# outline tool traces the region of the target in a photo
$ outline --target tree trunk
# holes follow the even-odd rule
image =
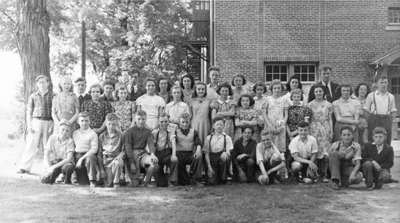
[[[24,99],[26,103],[29,96],[35,89],[35,78],[39,75],[46,75],[50,78],[49,40],[49,35],[50,19],[46,9],[47,1],[45,0],[18,0],[17,4],[18,10],[18,48],[23,70],[24,92]]]

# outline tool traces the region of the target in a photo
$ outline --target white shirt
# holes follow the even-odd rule
[[[231,151],[233,148],[232,138],[224,133],[221,134],[213,134],[212,137],[212,139],[211,136],[212,135],[208,135],[204,143],[204,151],[207,152],[216,153],[225,151]],[[225,137],[225,149],[224,146],[224,135]],[[210,139],[211,137],[211,141],[210,140]]]
[[[283,96],[282,97],[286,100],[287,100],[289,105],[291,106],[293,105],[293,101],[291,99],[291,94],[292,93],[288,92]],[[304,94],[302,95],[303,99],[301,102],[301,105],[305,105],[307,104],[307,100],[305,95]]]
[[[395,103],[395,99],[393,95],[391,93],[387,92],[383,94],[378,91],[374,91],[376,92],[372,92],[367,96],[366,101],[364,105],[364,109],[370,112],[370,113],[382,115],[390,115],[391,112],[396,112],[397,110]]]
[[[261,142],[257,144],[256,151],[256,160],[257,164],[260,164],[262,162],[269,161],[272,157],[274,155],[280,156],[281,160],[284,161],[285,159],[283,152],[282,155],[273,143],[272,146],[268,148],[265,147],[264,143]]]
[[[189,113],[189,107],[186,103],[182,102],[176,102],[172,101],[166,105],[165,111],[169,116],[169,120],[174,123],[179,123],[180,116],[184,113]]]
[[[155,129],[158,123],[158,120],[159,110],[161,107],[165,107],[165,102],[163,98],[157,95],[149,96],[151,95],[146,94],[141,96],[136,100],[137,105],[141,107],[141,110],[145,111],[147,115],[146,120],[146,125],[151,129]]]
[[[89,151],[89,150],[94,154],[96,154],[98,150],[98,137],[96,133],[91,129],[90,128],[86,130],[83,130],[79,129],[73,132],[73,138],[75,145],[75,152],[80,153],[85,153]]]
[[[63,141],[61,141],[57,135],[51,135],[49,138],[45,148],[45,150],[48,155],[48,159],[50,162],[53,161],[61,159],[62,160],[66,159],[68,157],[68,153],[73,153],[74,151],[74,143],[71,137]]]
[[[292,155],[293,154],[298,153],[299,157],[306,159],[312,158],[311,157],[312,155],[318,152],[318,147],[316,139],[313,136],[309,135],[307,137],[305,141],[302,141],[299,135],[292,139],[292,140],[289,145],[289,149]]]

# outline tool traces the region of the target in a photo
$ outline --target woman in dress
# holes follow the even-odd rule
[[[280,95],[283,87],[280,80],[274,80],[271,82],[272,96],[267,97],[267,102],[265,111],[264,115],[265,115],[264,119],[266,120],[265,127],[273,132],[273,142],[282,154],[286,152],[286,129],[285,125],[287,121],[288,113],[288,101]]]
[[[165,109],[165,113],[168,114],[170,123],[176,125],[172,126],[175,127],[179,125],[179,121],[182,114],[186,113],[190,113],[190,110],[188,105],[181,100],[183,100],[182,89],[178,86],[174,86],[172,89],[172,101],[167,104]]]
[[[211,114],[212,119],[219,118],[223,118],[225,122],[224,123],[224,132],[232,138],[234,137],[234,124],[233,119],[235,115],[235,105],[233,100],[229,99],[230,96],[232,96],[232,91],[231,87],[228,83],[224,83],[218,86],[217,92],[219,96],[219,99],[212,102],[211,106],[212,112],[212,116]]]
[[[367,116],[366,112],[361,108],[363,108],[366,101],[367,96],[370,92],[370,89],[367,83],[361,83],[356,87],[355,94],[356,98],[359,102],[361,107],[359,120],[360,122],[358,126],[359,136],[359,140],[357,141],[361,144],[367,143],[368,141],[368,129]]]
[[[168,78],[164,77],[161,77],[158,82],[158,95],[163,98],[166,104],[168,104],[172,99],[171,93],[170,90],[171,87]]]
[[[183,76],[182,77],[180,83],[181,89],[182,87],[183,96],[184,100],[183,101],[189,105],[193,96],[194,92],[194,88],[193,90],[195,83],[194,79],[191,75],[187,74]]]
[[[248,94],[245,94],[240,97],[238,101],[238,105],[235,116],[235,141],[241,137],[242,135],[242,131],[243,127],[249,126],[253,129],[253,133],[255,129],[256,129],[258,120],[258,115],[257,111],[253,108],[255,102],[252,96]]]
[[[332,104],[325,100],[325,88],[321,83],[315,86],[313,94],[315,95],[315,99],[310,102],[308,106],[312,111],[313,115],[311,121],[310,129],[311,135],[317,139],[318,147],[317,163],[320,174],[324,182],[327,182],[326,177],[327,170],[328,166],[328,148],[330,148],[333,135],[333,126],[332,117],[333,109]]]
[[[73,91],[73,85],[71,77],[62,77],[59,84],[60,93],[53,98],[52,107],[52,117],[54,121],[54,128],[55,126],[54,132],[57,133],[59,128],[59,122],[62,120],[66,120],[71,127],[72,131],[76,129],[76,121],[78,117],[79,111],[79,101],[77,97]]]
[[[267,88],[265,84],[261,82],[257,82],[253,87],[253,92],[255,93],[254,100],[255,101],[254,105],[254,109],[256,110],[258,116],[257,121],[257,126],[255,130],[253,135],[257,142],[261,141],[260,140],[260,133],[261,131],[264,127],[264,122],[265,122],[263,114],[265,110],[267,101],[267,96],[263,95],[267,93]]]
[[[309,123],[312,118],[312,112],[310,108],[305,106],[302,102],[303,96],[304,96],[302,91],[298,88],[291,91],[291,98],[292,104],[288,109],[287,129],[287,133],[289,141],[293,139],[294,137],[298,135],[297,128],[297,126],[299,123],[304,121]]]
[[[300,75],[296,74],[296,75],[291,76],[289,80],[286,84],[287,93],[283,96],[286,100],[288,100],[290,105],[294,104],[291,98],[291,92],[294,90],[298,89],[302,90],[302,84],[300,80]],[[307,100],[304,94],[302,94],[301,104],[306,105],[307,102],[305,101]]]
[[[120,124],[121,132],[124,132],[131,127],[134,120],[134,116],[136,111],[136,107],[134,102],[128,100],[128,96],[129,94],[126,86],[124,85],[118,85],[116,91],[116,101],[111,103],[111,104],[115,111],[115,114],[118,116]]]
[[[332,103],[335,117],[336,121],[334,128],[334,141],[340,141],[340,130],[344,125],[353,127],[353,131],[354,140],[358,142],[358,134],[359,116],[361,108],[359,101],[350,97],[352,93],[352,89],[350,85],[343,85],[339,87],[340,93],[340,98]]]
[[[209,116],[210,108],[210,100],[206,98],[207,94],[207,87],[205,83],[201,82],[200,82],[195,85],[195,89],[194,96],[191,101],[190,104],[190,108],[192,116],[192,122],[191,124],[192,128],[198,132],[202,143],[204,143],[206,138],[210,131],[211,127]]]
[[[247,82],[244,76],[245,75],[235,75],[232,80],[231,82],[232,86],[233,95],[232,96],[236,104],[241,95],[250,93],[245,87],[246,82]]]

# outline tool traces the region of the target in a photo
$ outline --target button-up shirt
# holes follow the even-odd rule
[[[301,137],[298,135],[291,141],[289,145],[289,149],[292,155],[293,154],[298,153],[298,156],[305,159],[310,159],[312,155],[317,153],[318,152],[318,148],[316,139],[313,136],[309,135],[307,137],[305,141],[301,140]]]
[[[99,149],[101,154],[102,152],[103,157],[112,157],[114,158],[119,155],[122,150],[122,141],[121,143],[122,136],[121,132],[117,131],[111,135],[108,131],[104,131],[99,137]]]
[[[74,151],[74,142],[71,137],[65,140],[61,140],[57,135],[51,135],[49,138],[45,148],[45,152],[47,155],[49,163],[55,161],[59,160],[63,160],[67,158],[69,153],[73,153]]]
[[[358,115],[361,111],[361,106],[359,102],[360,101],[350,98],[346,100],[342,98],[339,99],[333,102],[334,109],[338,112],[339,112],[341,117],[349,117],[354,118],[357,113]]]
[[[262,143],[258,143],[256,149],[256,160],[257,164],[260,164],[262,162],[268,161],[275,155],[280,157],[283,162],[285,159],[284,155],[280,153],[280,152],[273,143],[270,147],[266,147],[264,143],[260,142]]]
[[[52,104],[53,96],[54,96],[52,92],[48,91],[42,95],[39,91],[38,91],[34,93],[29,97],[28,102],[27,108],[28,110],[28,114],[31,114],[31,117],[34,118],[44,119],[51,120],[52,118],[51,114],[52,110]]]
[[[182,102],[176,102],[172,101],[166,105],[165,111],[169,116],[170,123],[171,122],[177,124],[179,123],[180,116],[184,113],[189,113],[189,107],[186,103]]]
[[[394,95],[388,92],[382,93],[378,91],[377,91],[369,93],[366,100],[366,101],[364,105],[364,109],[370,112],[370,113],[382,115],[390,115],[391,112],[396,112],[397,110],[395,103],[395,100]]]
[[[354,164],[357,160],[361,160],[361,147],[358,143],[354,142],[349,146],[345,146],[342,142],[338,141],[338,142],[333,143],[331,147],[330,152],[331,153],[336,151],[341,152],[347,154],[352,153],[354,154],[350,157],[349,158]]]

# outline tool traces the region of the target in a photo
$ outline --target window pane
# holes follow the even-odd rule
[[[294,66],[294,72],[296,73],[300,73],[300,66]]]
[[[273,65],[273,73],[279,73],[279,66],[275,65],[274,67]]]
[[[302,73],[301,76],[301,81],[308,81],[307,75],[308,76],[306,73]]]
[[[266,73],[272,73],[272,67],[273,66],[270,65],[266,66]]]
[[[267,74],[266,77],[266,81],[272,81],[272,74]]]
[[[310,74],[309,77],[309,81],[315,81],[315,74]]]
[[[280,79],[280,75],[278,74],[273,74],[273,79]]]
[[[307,66],[302,66],[301,69],[302,74],[303,73],[307,73],[308,71],[307,70]]]
[[[281,73],[287,73],[287,68],[284,64],[282,67],[281,65]]]
[[[287,74],[282,74],[281,77],[281,81],[286,82],[287,80]]]
[[[309,72],[311,73],[315,73],[315,66],[311,65],[310,67],[309,65]]]

